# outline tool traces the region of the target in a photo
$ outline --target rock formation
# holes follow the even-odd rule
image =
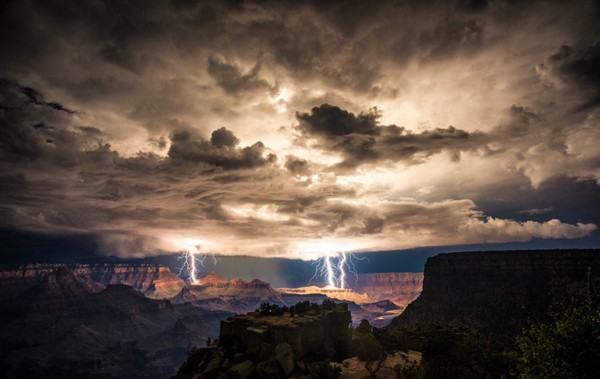
[[[419,272],[401,272],[399,273],[379,273],[359,274],[355,277],[348,280],[348,287],[359,293],[365,293],[376,301],[389,300],[404,308],[411,302],[417,298],[421,292],[423,283],[423,273]]]
[[[31,264],[12,269],[0,270],[0,299],[9,299],[18,297],[32,287],[40,284],[47,275],[62,268],[70,269],[80,280],[86,281],[91,288],[97,293],[110,284],[126,284],[152,298],[169,298],[175,296],[185,285],[184,281],[164,266],[153,264],[116,264],[108,263],[91,265],[83,264],[70,265],[62,264]]]
[[[177,378],[211,378],[226,377],[241,378],[256,377],[273,378],[306,376],[311,374],[319,376],[319,370],[330,370],[329,359],[341,360],[348,357],[351,340],[351,315],[345,304],[335,304],[327,300],[322,306],[306,303],[298,306],[296,311],[281,310],[280,314],[265,314],[254,312],[229,318],[221,322],[221,330],[218,343],[195,351],[180,369]]]
[[[423,291],[419,297],[407,307],[405,311],[392,322],[393,327],[424,321],[454,322],[475,327],[480,330],[493,333],[506,341],[512,341],[514,337],[526,324],[528,320],[541,317],[545,313],[549,300],[550,284],[553,278],[567,278],[575,280],[586,280],[588,275],[598,276],[600,272],[600,250],[541,250],[539,251],[503,251],[454,253],[440,254],[428,259],[425,267]]]
[[[351,301],[358,304],[371,303],[375,301],[375,300],[365,293],[361,293],[349,288],[342,289],[328,286],[323,287],[313,286],[306,286],[308,287],[290,288],[277,288],[277,291],[287,294],[306,295],[322,294],[332,299],[343,301]]]

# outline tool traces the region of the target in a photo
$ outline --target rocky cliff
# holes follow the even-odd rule
[[[271,378],[296,377],[334,377],[325,375],[332,370],[329,364],[328,359],[343,359],[348,357],[352,335],[350,327],[351,316],[346,304],[335,304],[327,300],[321,306],[307,302],[288,309],[273,308],[280,311],[269,314],[254,312],[229,318],[221,322],[221,330],[218,342],[207,347],[195,350],[180,369],[177,378]]]
[[[77,278],[86,282],[96,292],[100,291],[110,284],[124,284],[130,286],[152,298],[167,298],[177,295],[185,285],[184,281],[164,266],[153,264],[102,264],[90,265],[78,264],[74,265],[54,264],[32,264],[12,269],[0,270],[0,299],[9,299],[18,297],[29,289],[43,282],[48,275],[62,268],[66,268],[75,274]]]
[[[367,294],[376,301],[386,300],[390,300],[399,306],[404,307],[417,298],[421,292],[423,283],[423,273],[417,272],[402,272],[398,273],[381,273],[359,274],[353,279],[348,280],[348,286],[357,292]]]
[[[507,340],[511,340],[526,324],[528,320],[542,317],[546,310],[550,297],[550,282],[556,278],[566,278],[574,280],[586,280],[589,273],[594,276],[600,275],[600,250],[541,250],[539,251],[507,251],[450,253],[442,254],[429,258],[425,266],[423,290],[420,296],[407,307],[405,311],[392,322],[393,327],[424,321],[455,322],[475,327],[480,330],[491,332]]]

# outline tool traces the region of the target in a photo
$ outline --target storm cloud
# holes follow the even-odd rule
[[[437,128],[419,133],[415,133],[405,128],[394,125],[379,125],[377,111],[373,110],[367,113],[362,113],[357,116],[336,106],[324,104],[312,109],[310,114],[299,112],[296,116],[299,122],[298,129],[304,138],[316,138],[317,143],[313,146],[334,152],[338,151],[342,153],[345,159],[340,165],[347,167],[354,167],[364,163],[384,161],[415,163],[421,161],[434,154],[444,151],[457,155],[462,151],[473,150],[484,146],[485,137],[482,133],[474,132],[470,133],[451,126],[444,128]]]
[[[181,251],[196,245],[217,253],[310,258],[326,253],[325,249],[360,251],[474,243],[491,243],[553,239],[599,242],[597,202],[600,180],[600,104],[598,3],[476,1],[369,2],[348,0],[332,2],[315,1],[239,2],[220,1],[92,2],[27,1],[6,3],[0,16],[0,68],[0,225],[2,229],[53,235],[86,235],[103,254],[134,256]]]

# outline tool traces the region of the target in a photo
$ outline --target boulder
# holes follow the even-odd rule
[[[205,377],[215,372],[220,369],[222,361],[221,357],[217,356],[214,356],[209,362],[206,367],[203,371],[202,373]]]
[[[251,360],[247,360],[233,366],[228,372],[230,377],[236,379],[245,379],[249,377],[253,373],[255,369],[254,363]]]
[[[260,361],[265,361],[273,358],[274,356],[274,352],[275,350],[273,345],[269,343],[261,343],[258,356]]]
[[[295,365],[294,354],[291,345],[285,342],[281,342],[276,346],[275,351],[275,357],[276,361],[280,364],[286,376],[290,374],[294,369]]]
[[[273,377],[277,377],[281,376],[281,372],[280,365],[276,361],[271,359],[271,360],[260,362],[257,366],[257,372],[263,377],[269,378]]]

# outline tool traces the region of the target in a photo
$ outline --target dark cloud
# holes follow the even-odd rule
[[[236,66],[228,63],[217,57],[210,57],[208,60],[208,73],[215,79],[219,86],[225,90],[229,94],[236,94],[249,91],[261,90],[276,91],[276,87],[270,85],[266,80],[259,78],[259,73],[261,68],[260,64],[257,64],[245,74]]]
[[[381,233],[383,229],[385,222],[383,219],[379,218],[370,218],[364,221],[364,227],[361,231],[361,234],[374,234]]]
[[[56,102],[45,102],[43,96],[39,92],[34,89],[30,87],[20,85],[16,82],[8,79],[4,79],[0,78],[0,85],[3,89],[3,92],[12,90],[16,90],[27,97],[28,101],[32,104],[37,105],[46,106],[52,109],[65,112],[68,114],[74,114],[75,112],[71,110],[66,108],[62,105]]]
[[[483,11],[487,8],[489,4],[488,0],[460,0],[462,1],[457,1],[457,8],[460,9],[464,10],[468,12],[479,12]]]
[[[228,147],[232,148],[238,145],[239,140],[232,132],[223,127],[212,132],[210,141],[212,145],[218,148]]]
[[[328,151],[342,153],[345,159],[340,166],[355,167],[364,163],[372,163],[378,161],[395,161],[407,163],[417,163],[434,154],[444,151],[456,154],[462,151],[473,150],[484,147],[487,138],[483,133],[460,130],[452,126],[415,133],[405,128],[392,125],[380,125],[378,121],[380,115],[375,108],[367,113],[362,113],[357,116],[350,112],[328,104],[313,108],[310,113],[296,113],[299,124],[296,128],[304,138],[313,138],[318,141],[315,146]]]
[[[263,142],[258,142],[250,146],[239,148],[236,147],[238,140],[232,132],[222,128],[213,132],[212,136],[210,141],[194,137],[191,132],[187,131],[174,132],[171,136],[171,143],[168,155],[172,160],[181,160],[191,162],[200,162],[212,165],[226,169],[238,169],[259,167],[276,161],[276,156],[270,153],[265,157],[265,148]]]
[[[301,176],[309,175],[311,171],[310,163],[306,160],[293,156],[288,156],[284,165],[284,166],[291,174]]]
[[[580,110],[600,104],[600,42],[597,42],[593,45],[582,48],[576,48],[566,45],[561,46],[556,52],[546,59],[544,63],[537,66],[538,72],[543,76],[557,83],[575,91],[574,96],[585,99],[577,106]]]
[[[94,127],[86,127],[74,125],[74,116],[76,112],[64,108],[56,103],[43,101],[43,96],[36,90],[30,87],[23,86],[15,82],[5,80],[0,83],[0,95],[3,112],[0,118],[0,155],[5,161],[16,162],[21,160],[46,162],[50,161],[62,167],[74,167],[78,162],[87,160],[91,157],[83,152],[92,152],[103,147],[105,138],[102,132]]]
[[[321,106],[312,108],[311,113],[297,113],[296,117],[301,123],[302,131],[308,134],[314,134],[329,137],[345,136],[353,134],[377,135],[380,131],[376,124],[378,115],[374,112],[363,114],[362,113],[357,116],[336,106],[328,104],[322,104]]]
[[[479,22],[471,20],[465,21],[449,21],[439,24],[431,34],[427,33],[422,34],[419,41],[419,45],[424,46],[431,46],[429,56],[434,59],[442,59],[451,57],[460,52],[469,53],[474,51],[481,46],[483,38],[484,26]]]

